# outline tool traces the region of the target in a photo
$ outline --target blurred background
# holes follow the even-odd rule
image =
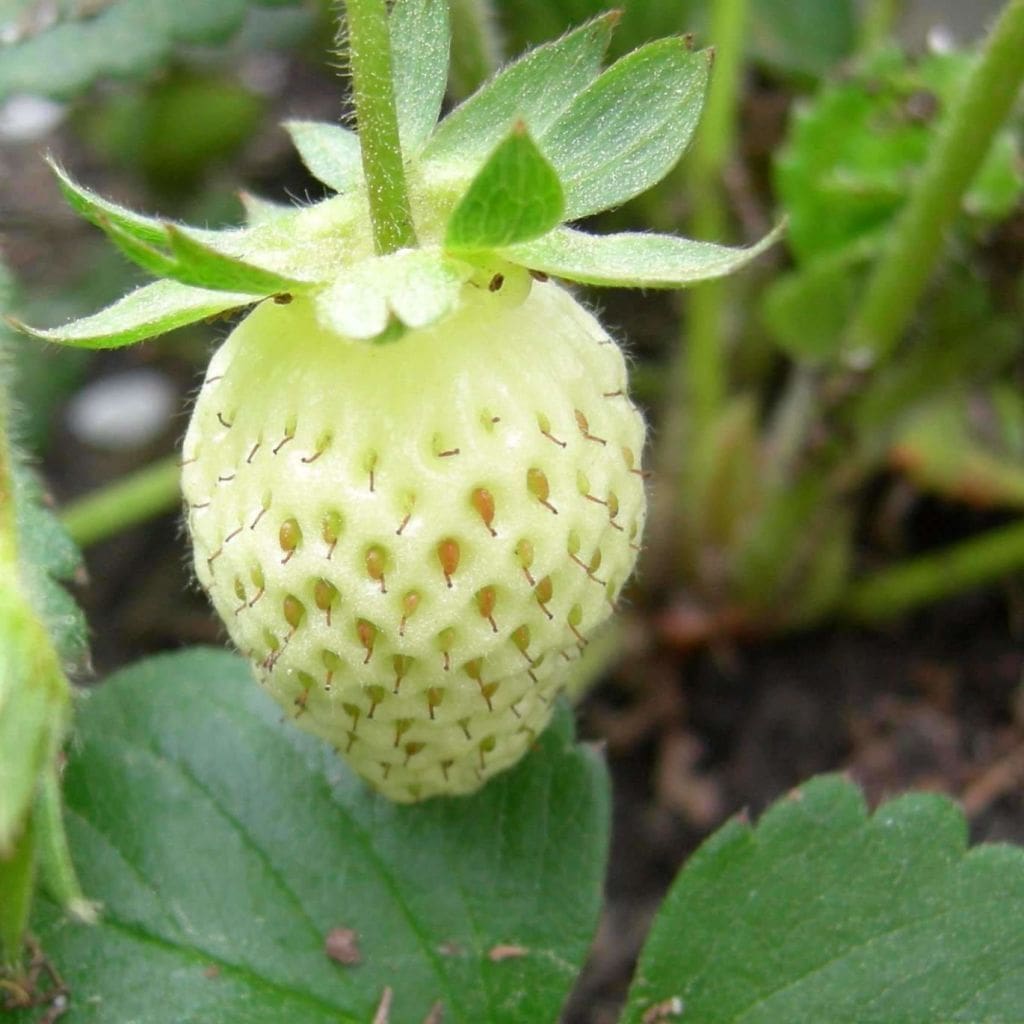
[[[612,1021],[650,916],[679,865],[709,832],[742,808],[755,812],[812,773],[846,769],[877,799],[916,786],[962,799],[976,839],[1024,839],[1024,122],[1019,108],[998,136],[963,200],[928,289],[888,352],[865,353],[850,341],[864,295],[973,63],[976,45],[1002,5],[995,0],[626,0],[613,57],[651,38],[681,31],[716,49],[716,91],[692,152],[658,189],[595,222],[595,231],[652,228],[745,244],[787,216],[787,240],[739,278],[678,295],[607,290],[586,296],[632,353],[633,388],[653,427],[647,466],[655,505],[644,558],[623,612],[588,665],[595,686],[580,704],[583,735],[606,746],[615,784],[615,837],[606,916],[591,964],[567,1017],[577,1024]],[[138,273],[64,203],[41,157],[49,151],[84,185],[128,206],[211,227],[242,221],[239,192],[306,203],[327,193],[303,168],[278,123],[290,118],[337,121],[348,113],[332,62],[334,11],[317,0],[159,0],[141,22],[137,0],[0,0],[0,288],[6,309],[32,324],[51,325],[98,308],[141,280]],[[222,321],[119,352],[83,353],[12,341],[19,435],[87,553],[75,593],[90,617],[93,662],[78,673],[83,686],[147,652],[225,639],[191,577],[173,483],[175,453],[206,359],[231,327]],[[456,33],[452,99],[469,93],[494,64],[610,6],[597,0],[500,0],[492,5],[453,0]],[[153,466],[145,515],[136,490],[105,512],[76,502]]]

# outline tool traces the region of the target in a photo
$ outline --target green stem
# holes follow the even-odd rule
[[[840,607],[841,613],[860,621],[876,621],[893,617],[919,606],[976,586],[990,582],[1024,568],[1024,519],[937,552],[923,555],[904,564],[882,571],[855,584],[849,589]]]
[[[353,81],[353,91],[364,172],[377,252],[382,255],[415,246],[416,240],[400,142],[393,83],[391,50],[386,0],[346,0],[349,54]]]
[[[25,931],[27,927],[34,889],[36,865],[36,847],[34,830],[30,816],[9,855],[5,857],[0,854],[0,971],[9,970],[17,973],[22,954]]]
[[[452,51],[449,86],[452,95],[457,99],[465,98],[473,92],[491,76],[501,63],[501,43],[493,4],[488,0],[450,0],[450,11],[452,38]]]
[[[83,896],[73,864],[64,826],[61,797],[56,765],[52,764],[43,776],[35,809],[35,820],[38,838],[38,852],[41,880],[51,898],[65,911],[81,921],[90,923],[96,919],[96,907]]]
[[[61,517],[63,524],[78,545],[83,547],[116,535],[133,526],[175,509],[180,501],[180,465],[176,455],[165,459],[69,504],[62,512]]]
[[[902,0],[866,0],[860,26],[860,36],[858,50],[862,56],[870,55],[887,41],[892,35],[902,8]]]
[[[962,198],[987,154],[993,138],[1010,113],[1024,76],[1024,0],[1010,0],[995,26],[982,53],[948,119],[943,133],[936,139],[920,179],[886,249],[869,280],[862,303],[847,336],[847,353],[860,365],[881,359],[895,347],[906,329],[944,248],[944,235],[961,208]]]
[[[686,479],[707,461],[701,455],[710,448],[714,424],[719,420],[727,395],[728,376],[723,327],[725,284],[714,280],[692,288],[687,297],[684,334],[669,366],[658,449],[654,460],[661,487],[655,492],[649,529],[647,565],[654,579],[667,572],[673,561],[670,553],[680,545],[680,526],[695,516],[680,515],[680,488],[691,498],[702,490]],[[715,0],[709,32],[716,54],[707,100],[687,168],[686,188],[693,213],[689,227],[695,237],[721,240],[728,223],[721,180],[734,143],[737,104],[742,78],[747,0]],[[682,538],[684,560],[689,558],[690,543]]]
[[[747,0],[716,0],[712,8],[710,35],[715,47],[715,64],[700,128],[689,166],[689,197],[694,211],[691,221],[691,232],[698,239],[720,240],[728,225],[722,180],[734,148],[738,102],[742,83]],[[689,295],[687,340],[685,350],[686,415],[693,441],[699,443],[717,419],[726,397],[728,382],[724,325],[724,303],[727,285],[714,280],[695,287]]]

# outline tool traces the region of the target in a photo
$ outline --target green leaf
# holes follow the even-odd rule
[[[0,100],[19,92],[63,98],[73,97],[102,76],[123,77],[140,75],[164,62],[179,45],[223,42],[240,28],[250,6],[284,6],[295,0],[108,0],[101,4],[60,4],[62,16],[43,23],[48,27],[36,34],[25,33],[0,46]],[[99,12],[90,17],[70,17],[67,12],[88,7]]]
[[[565,219],[574,220],[620,204],[652,187],[672,169],[690,142],[699,119],[709,78],[710,51],[693,53],[684,39],[676,38],[654,42],[622,58],[579,95],[540,139],[542,148],[557,171],[566,193]]]
[[[657,0],[625,0],[615,5],[622,18],[616,25],[610,51],[617,56],[624,55],[652,40],[695,30],[699,27],[708,0],[673,0],[670,4]],[[496,0],[496,4],[503,14],[503,27],[511,45],[523,48],[558,35],[584,20],[608,9],[608,0]]]
[[[288,132],[305,166],[316,178],[336,192],[345,193],[362,181],[361,150],[357,134],[341,126],[322,122],[292,120],[284,123],[284,127]]]
[[[474,271],[469,264],[443,257],[437,250],[413,249],[367,260],[337,278],[333,284],[317,294],[315,301],[318,320],[331,329],[347,337],[366,340],[382,336],[395,319],[409,328],[425,327],[441,318],[456,307],[464,283]]]
[[[816,779],[769,809],[756,828],[736,819],[707,841],[685,867],[660,910],[640,960],[623,1024],[659,1019],[651,1008],[678,999],[688,1024],[934,1024],[939,1021],[1005,1024],[1019,1020],[1024,997],[1024,851],[994,844],[967,851],[964,816],[949,800],[933,795],[909,795],[885,804],[869,817],[857,788],[837,777]]]
[[[54,168],[71,206],[102,229],[127,256],[154,275],[169,276],[200,287],[248,290],[257,295],[299,289],[306,283],[335,276],[339,264],[358,250],[355,239],[360,229],[359,196],[338,196],[310,207],[284,209],[254,227],[207,230],[142,216],[106,200],[72,181],[60,168]]]
[[[404,157],[408,160],[419,153],[437,123],[447,86],[450,42],[448,0],[397,0],[389,18],[394,83],[400,138]]]
[[[538,47],[502,70],[441,122],[423,152],[422,160],[472,165],[480,160],[505,136],[516,120],[523,120],[531,132],[539,137],[598,73],[617,16],[610,13],[593,20],[558,40]]]
[[[91,223],[106,231],[112,225],[139,241],[151,244],[164,244],[166,240],[166,222],[136,213],[106,199],[74,181],[52,157],[47,157],[47,161],[56,176],[63,195],[73,209]]]
[[[959,93],[976,57],[965,53],[934,54],[912,65],[900,53],[888,52],[877,59],[877,65],[855,78],[826,86],[812,101],[797,108],[785,144],[777,153],[774,173],[776,190],[791,221],[789,243],[800,263],[842,249],[863,236],[888,230],[902,209],[920,173],[937,133],[943,132],[947,110]],[[1007,216],[1024,190],[1024,174],[1019,144],[1011,125],[999,135],[965,198],[963,212],[984,222]]]
[[[452,214],[447,226],[445,246],[450,249],[485,249],[506,246],[536,238],[550,231],[563,220],[564,195],[557,173],[530,137],[524,125],[520,123],[494,151],[473,180]]]
[[[857,35],[857,11],[853,0],[748,0],[748,47],[751,58],[777,72],[802,78],[823,76],[852,51]],[[616,31],[611,51],[617,55],[625,54],[654,39],[687,32],[706,38],[709,0],[621,0],[622,20]],[[504,27],[509,40],[521,47],[556,35],[607,6],[607,0],[499,0],[498,6],[504,10]],[[717,40],[708,38],[707,42],[713,46]]]
[[[84,886],[106,908],[97,927],[68,924],[48,904],[40,908],[33,929],[69,987],[75,1024],[138,1020],[156,1024],[196,1021],[330,1024],[371,1021],[385,986],[394,991],[390,1024],[420,1024],[438,1001],[447,1024],[517,1024],[554,1020],[588,950],[601,899],[609,811],[606,774],[597,757],[572,742],[570,716],[564,709],[525,762],[471,798],[441,799],[408,808],[392,805],[359,782],[329,748],[280,720],[280,710],[261,693],[243,660],[220,651],[198,650],[151,659],[110,679],[83,704],[65,781],[70,835]],[[361,962],[351,967],[332,961],[325,952],[325,939],[336,927],[354,930]]]
[[[189,233],[172,225],[167,227],[171,253],[175,260],[174,277],[187,285],[223,291],[242,292],[257,296],[303,290],[310,282],[287,276],[235,257],[224,254],[196,239]]]
[[[255,298],[303,289],[307,283],[285,276],[206,246],[175,226],[168,223],[166,227],[167,251],[140,241],[112,225],[107,228],[107,234],[128,258],[153,275],[194,287],[218,291],[243,293]]]
[[[252,295],[208,290],[186,286],[174,281],[161,280],[138,288],[102,311],[57,328],[37,329],[15,322],[17,328],[39,339],[80,348],[102,349],[126,346],[192,323],[252,304],[254,300]]]
[[[730,274],[753,260],[778,240],[783,229],[781,225],[756,244],[747,248],[732,248],[712,243],[656,234],[626,233],[598,236],[567,228],[559,228],[536,240],[508,247],[501,252],[503,256],[528,268],[563,278],[590,284],[617,287],[675,288]]]

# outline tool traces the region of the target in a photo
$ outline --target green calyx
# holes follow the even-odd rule
[[[511,265],[590,284],[670,288],[728,274],[754,258],[776,239],[776,232],[748,250],[656,234],[588,235],[564,224],[620,205],[658,183],[678,161],[696,130],[710,74],[710,51],[692,51],[684,38],[659,39],[629,54],[602,71],[601,65],[618,14],[607,13],[511,62],[438,123],[449,74],[448,0],[396,0],[387,17],[395,116],[404,182],[395,190],[394,224],[411,217],[413,230],[390,235],[415,240],[415,245],[381,244],[381,225],[390,213],[381,198],[382,183],[393,182],[397,162],[380,156],[380,143],[333,124],[293,121],[285,125],[309,170],[338,194],[308,208],[290,208],[245,197],[248,226],[220,231],[201,230],[145,217],[106,201],[54,168],[69,203],[108,235],[124,254],[160,280],[137,290],[102,312],[55,329],[19,328],[46,340],[92,349],[117,347],[266,299],[309,294],[323,326],[351,339],[386,339],[405,328],[424,327],[454,311],[464,288],[476,287]],[[358,100],[360,62],[353,60]]]

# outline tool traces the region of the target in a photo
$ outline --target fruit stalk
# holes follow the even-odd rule
[[[992,31],[981,56],[949,118],[944,133],[936,140],[925,168],[882,258],[875,266],[858,313],[848,330],[846,351],[859,367],[881,360],[896,346],[909,322],[944,250],[944,235],[957,216],[964,196],[989,150],[991,142],[1010,113],[1024,78],[1024,0],[1010,0]]]
[[[382,256],[414,245],[416,239],[403,163],[394,92],[388,14],[385,0],[346,0],[348,31],[348,54],[351,67],[355,107],[376,250]]]

